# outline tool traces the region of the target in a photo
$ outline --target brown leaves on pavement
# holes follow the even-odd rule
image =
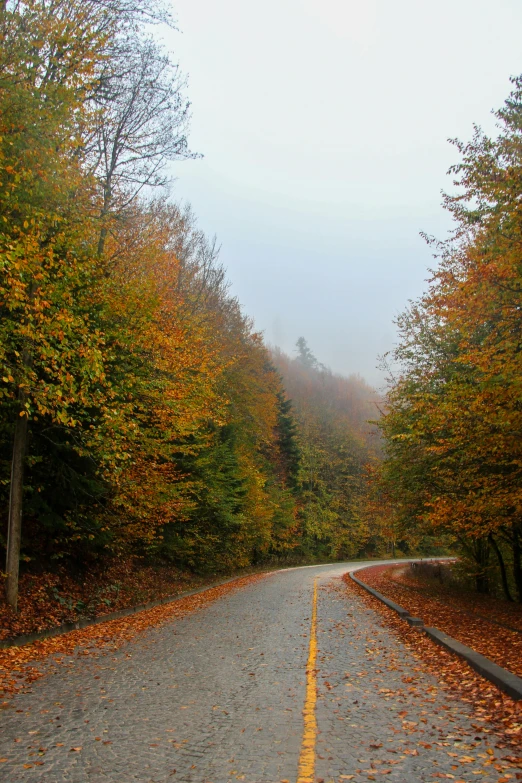
[[[229,583],[211,588],[203,592],[122,618],[105,622],[59,636],[35,642],[19,647],[13,647],[0,650],[0,693],[9,696],[25,688],[32,682],[42,676],[43,672],[40,665],[47,660],[54,665],[63,664],[63,656],[95,656],[116,650],[148,628],[160,625],[173,619],[178,619],[207,606],[222,597],[238,589],[265,578],[266,574],[257,574],[240,578]]]
[[[408,610],[412,616],[420,617],[429,628],[434,626],[522,678],[522,604],[515,604],[465,591],[452,590],[431,581],[417,581],[410,575],[408,567],[403,566],[379,566],[361,570],[356,576]]]
[[[474,727],[479,731],[487,733],[493,731],[499,736],[497,747],[516,749],[515,756],[522,756],[522,704],[516,702],[478,674],[462,659],[441,648],[421,632],[409,626],[397,614],[352,581],[347,573],[343,578],[348,592],[359,595],[370,606],[382,616],[387,627],[391,628],[414,655],[421,658],[441,684],[451,695],[469,704],[475,716]],[[385,575],[391,566],[376,566],[356,572],[359,578],[401,605],[413,614],[422,618],[425,624],[436,627],[473,648],[471,640],[478,637],[480,626],[463,614],[458,620],[462,625],[461,629],[450,623],[451,607],[438,610],[438,605],[431,604],[428,598],[418,597],[408,603],[404,593],[395,588],[390,577]],[[490,624],[484,624],[482,642],[484,643],[500,630]]]

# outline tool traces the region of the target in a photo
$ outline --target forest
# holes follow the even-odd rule
[[[203,234],[190,207],[173,199],[168,166],[198,155],[190,150],[187,137],[190,115],[185,76],[154,35],[155,25],[173,25],[168,9],[150,0],[27,0],[6,2],[0,10],[0,484],[1,544],[6,556],[5,580],[8,611],[30,613],[38,592],[42,612],[62,618],[93,609],[88,584],[96,585],[98,601],[111,606],[129,574],[146,583],[158,569],[214,575],[271,562],[301,562],[354,556],[369,546],[379,550],[359,517],[356,500],[363,487],[364,465],[379,453],[379,438],[366,421],[375,415],[375,393],[359,377],[341,378],[320,364],[302,337],[292,358],[268,347],[230,291],[216,242]]]
[[[399,317],[400,344],[388,358],[390,381],[384,400],[360,376],[339,376],[321,363],[303,336],[291,357],[267,343],[231,292],[216,240],[204,234],[192,209],[172,187],[171,172],[185,159],[199,157],[188,145],[190,112],[185,75],[154,33],[157,26],[174,24],[167,7],[151,0],[9,0],[0,9],[0,546],[5,557],[3,612],[12,629],[29,627],[15,618],[36,613],[56,621],[118,605],[130,583],[127,602],[164,594],[179,575],[212,576],[275,564],[309,563],[360,557],[456,553],[479,591],[502,591],[508,600],[522,600],[521,367],[520,295],[521,291],[522,77],[498,114],[499,135],[490,139],[477,128],[471,143],[454,142],[462,160],[453,168],[458,194],[444,197],[455,228],[445,242],[429,238],[438,261],[426,293]]]
[[[451,169],[456,193],[445,196],[444,204],[454,223],[449,239],[441,242],[429,237],[437,262],[426,292],[419,300],[412,302],[398,320],[400,338],[396,350],[389,356],[390,386],[380,427],[384,438],[384,460],[374,471],[367,509],[369,515],[388,518],[397,538],[406,535],[421,541],[426,534],[437,535],[461,553],[462,561],[478,592],[502,594],[509,601],[522,601],[522,330],[521,307],[522,279],[522,77],[512,79],[513,88],[503,107],[496,114],[498,133],[491,138],[477,127],[470,142],[453,141],[461,160]]]

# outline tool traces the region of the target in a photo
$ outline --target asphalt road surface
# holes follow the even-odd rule
[[[441,778],[457,781],[498,781],[500,776],[493,766],[490,740],[472,727],[473,720],[465,703],[450,701],[421,663],[382,626],[382,620],[359,599],[348,598],[340,576],[359,563],[293,569],[280,572],[230,594],[195,613],[141,633],[134,641],[97,659],[76,657],[32,684],[31,692],[16,695],[1,716],[0,753],[0,781],[30,783],[222,783],[239,780],[248,783],[304,783],[384,780],[416,783]]]

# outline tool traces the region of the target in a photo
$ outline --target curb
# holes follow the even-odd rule
[[[522,679],[496,664],[492,661],[444,633],[436,628],[423,627],[424,633],[441,646],[465,659],[472,668],[516,701],[522,700]]]
[[[451,652],[466,660],[469,665],[483,677],[491,682],[516,701],[522,700],[522,678],[499,666],[489,659],[446,634],[436,628],[425,627],[423,621],[419,618],[412,617],[409,612],[360,580],[350,572],[351,579],[368,592],[394,611],[411,626],[425,633],[430,639]]]
[[[409,612],[405,609],[386,597],[382,594],[364,583],[356,577],[350,572],[351,579],[368,592],[394,611],[403,619],[407,620],[410,616]]]
[[[207,585],[203,587],[181,593],[175,596],[170,596],[135,606],[126,608],[92,618],[86,618],[70,623],[66,623],[45,630],[0,641],[0,650],[12,647],[19,647],[33,642],[66,634],[72,631],[95,625],[112,620],[117,619],[165,604],[172,603],[186,597],[199,594],[209,590],[241,579],[248,575],[234,577]]]

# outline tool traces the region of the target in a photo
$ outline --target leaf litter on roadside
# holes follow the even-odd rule
[[[74,661],[72,657],[97,655],[115,651],[125,643],[130,641],[147,628],[158,626],[171,620],[182,618],[188,614],[203,608],[222,597],[240,588],[254,583],[268,576],[267,574],[255,574],[240,578],[232,582],[211,588],[203,592],[121,618],[104,622],[65,634],[18,647],[12,647],[0,650],[0,693],[6,698],[21,690],[26,690],[29,685],[44,674],[41,663],[49,663],[54,666],[65,665]],[[0,706],[5,708],[9,703],[5,700]]]
[[[422,668],[426,666],[452,700],[464,702],[473,715],[473,726],[478,733],[492,734],[491,741],[498,750],[509,752],[504,758],[507,764],[520,770],[522,762],[522,704],[516,702],[478,674],[463,660],[440,647],[426,636],[406,623],[394,612],[351,580],[347,573],[343,578],[348,594],[357,595],[383,618],[386,627],[392,630],[420,663]],[[399,593],[388,589],[389,581],[381,576],[391,566],[379,566],[357,572],[359,577],[376,589],[399,602]],[[428,607],[417,602],[414,607],[416,615],[440,628],[435,615],[428,613]],[[498,760],[489,752],[484,762],[490,764]],[[401,605],[413,612],[412,604],[401,601]],[[447,625],[443,630],[457,637]],[[491,628],[486,632],[492,634]]]
[[[344,673],[343,681],[355,705],[376,697],[383,700],[382,708],[390,710],[389,736],[372,733],[367,725],[368,745],[357,769],[345,768],[342,773],[365,776],[368,780],[381,779],[382,775],[407,773],[402,764],[410,757],[418,757],[420,763],[434,764],[429,778],[451,779],[455,783],[468,783],[480,775],[483,781],[511,783],[521,780],[521,754],[515,749],[517,741],[501,727],[481,723],[472,715],[468,704],[463,704],[459,694],[451,690],[441,699],[444,683],[429,685],[422,676],[423,672],[437,675],[438,666],[432,668],[413,645],[414,637],[400,636],[400,626],[419,636],[393,613],[393,622],[388,622],[387,608],[354,584],[346,574],[343,580],[335,580],[327,587],[348,596],[362,598],[370,609],[379,611],[385,621],[369,632],[361,629],[354,618],[355,612],[346,611],[346,621],[335,623],[335,629],[347,645],[358,647],[367,661],[364,680],[359,679],[360,672],[353,670]],[[382,634],[391,629],[409,649],[414,661],[406,666],[401,646],[391,645]],[[399,687],[389,679],[388,672],[398,672],[404,687]],[[445,771],[439,768],[437,758],[445,759],[446,753],[450,758],[450,767],[442,762]],[[449,668],[454,659],[448,653]],[[355,723],[348,723],[355,728],[363,728]],[[338,715],[337,720],[350,720]],[[338,776],[335,783],[341,783],[342,778]],[[427,750],[429,759],[424,756]]]

